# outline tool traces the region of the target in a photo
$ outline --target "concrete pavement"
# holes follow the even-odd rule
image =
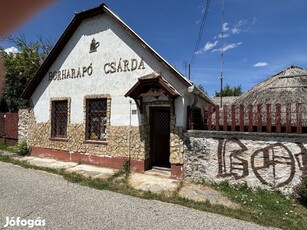
[[[6,163],[0,162],[0,229],[18,229],[21,227],[11,226],[4,228],[8,219],[13,220],[11,224],[16,224],[17,217],[24,222],[30,223],[30,221],[35,220],[41,225],[32,229],[143,229],[245,229],[268,229],[268,228],[251,223],[218,215],[158,201],[141,199],[104,190],[98,190],[68,182],[61,177],[38,170],[28,169]],[[36,164],[45,159],[23,158],[23,159]],[[57,165],[54,161],[49,160],[51,167],[62,167],[66,164],[62,162]],[[92,173],[96,169],[91,166],[77,169],[83,172],[90,168]],[[67,170],[76,167],[68,163]],[[47,164],[45,160],[44,167]]]
[[[196,185],[192,183],[184,182],[182,185],[179,180],[170,179],[170,172],[166,171],[153,169],[145,172],[146,173],[138,173],[132,172],[128,180],[130,185],[134,188],[138,190],[150,191],[154,193],[162,193],[171,195],[180,186],[179,196],[196,201],[200,201],[203,202],[208,201],[212,204],[222,205],[234,209],[239,207],[239,205],[232,202],[221,194],[221,193],[204,185]],[[35,157],[31,156],[21,157],[16,156],[17,159],[25,161],[33,165],[57,169],[63,169],[68,172],[73,172],[89,177],[106,179],[115,173],[117,170],[113,169],[82,164],[71,162],[65,162],[52,159]]]

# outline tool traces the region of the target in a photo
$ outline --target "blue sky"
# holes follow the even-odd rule
[[[307,25],[306,20],[307,0],[224,0],[224,63],[223,67],[224,83],[233,86],[241,84],[243,91],[246,91],[261,81],[292,65],[307,68]],[[193,54],[205,6],[207,1],[203,0],[157,0],[153,1],[135,0],[104,0],[108,7],[116,14],[164,58],[181,72],[186,75],[185,63],[189,63]],[[207,18],[199,48],[196,53],[196,58],[191,67],[191,80],[198,84],[202,84],[210,96],[219,90],[220,85],[219,78],[221,70],[221,53],[222,43],[219,37],[222,29],[221,10],[221,0],[211,0]],[[15,34],[24,34],[28,41],[35,40],[39,35],[50,40],[55,43],[67,26],[73,17],[74,13],[98,6],[102,1],[90,0],[60,0],[39,13],[26,23],[14,31]],[[13,45],[0,40],[0,46],[8,48]]]

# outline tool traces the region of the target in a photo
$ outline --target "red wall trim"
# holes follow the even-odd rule
[[[55,149],[51,149],[39,147],[31,147],[30,150],[31,155],[35,156],[42,157],[50,158],[63,161],[68,161],[80,163],[93,165],[112,168],[118,169],[122,168],[126,158],[106,156],[93,155],[89,154],[69,153],[68,151]],[[149,159],[141,160],[135,159],[131,159],[130,161],[131,171],[142,173],[146,170],[150,168],[148,168],[149,163]],[[183,179],[183,164],[171,164],[171,178],[176,179]]]
[[[31,155],[42,157],[52,158],[57,160],[66,161],[76,162],[80,163],[93,165],[112,168],[118,169],[122,169],[125,159],[126,158],[117,157],[93,155],[89,154],[71,153],[67,151],[63,150],[51,149],[39,147],[31,147],[30,151]],[[145,170],[145,160],[143,160],[131,159],[130,163],[131,165],[131,170],[135,171],[136,172],[144,172]]]

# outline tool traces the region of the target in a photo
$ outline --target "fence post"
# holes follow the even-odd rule
[[[281,133],[281,106],[280,104],[276,104],[276,113],[275,117],[276,131],[277,133]]]
[[[210,105],[208,105],[208,130],[211,130],[212,128],[212,106]]]
[[[262,132],[262,106],[263,105],[259,104],[257,106],[257,132]]]
[[[271,133],[272,132],[271,117],[271,104],[266,104],[266,128],[268,133]]]
[[[244,105],[242,104],[240,104],[240,132],[244,132]]]
[[[286,106],[286,133],[291,133],[291,104],[287,103]]]
[[[236,122],[235,117],[236,116],[235,111],[235,106],[233,103],[231,106],[231,131],[235,131]]]
[[[248,118],[249,122],[248,127],[248,132],[252,132],[253,130],[253,105],[251,104],[247,107],[249,108],[248,113]]]
[[[297,120],[296,124],[297,122],[296,126],[297,124],[296,131],[299,134],[303,133],[302,132],[302,118],[301,120],[302,116],[301,105],[302,104],[298,103],[296,105],[296,116]]]
[[[223,131],[227,131],[227,113],[228,113],[227,109],[227,105],[224,105],[223,108]]]
[[[219,105],[216,105],[215,108],[216,112],[215,110],[216,115],[215,117],[216,119],[215,124],[216,128],[216,131],[219,131],[219,125],[220,127],[219,120]]]

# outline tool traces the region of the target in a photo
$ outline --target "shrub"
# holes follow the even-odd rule
[[[28,146],[27,145],[26,141],[22,141],[22,142],[18,144],[18,155],[25,156],[29,154]]]
[[[21,156],[25,156],[29,154],[29,152],[26,141],[23,141],[14,146],[7,147],[7,150],[10,151],[14,152]]]
[[[303,174],[301,177],[301,181],[294,189],[294,197],[301,203],[306,206],[307,206],[307,174]]]

